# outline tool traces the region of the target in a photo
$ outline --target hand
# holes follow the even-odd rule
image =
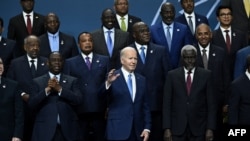
[[[11,141],[21,141],[21,139],[16,137],[13,137]]]
[[[150,133],[148,132],[150,131],[145,130],[141,133],[140,137],[144,138],[143,139],[143,141],[148,141]]]
[[[172,134],[170,129],[166,129],[164,132],[164,141],[172,141]]]
[[[112,69],[108,74],[106,82],[107,82],[107,85],[111,85],[111,83],[117,79],[118,76],[119,78],[120,74],[116,74],[115,71],[115,69]]]
[[[48,87],[49,87],[53,90],[57,92],[59,92],[62,88],[59,83],[59,81],[55,78],[51,78],[53,79],[49,79],[48,84],[47,88]],[[49,90],[49,89],[48,88],[48,90]]]
[[[207,129],[206,134],[206,138],[205,136],[206,140],[207,141],[213,141],[213,136],[214,138],[213,133],[213,131],[209,129]]]

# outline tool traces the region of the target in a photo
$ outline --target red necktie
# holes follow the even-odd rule
[[[230,48],[231,44],[229,33],[228,35],[229,30],[225,30],[224,32],[226,33],[226,39],[227,51],[230,52]]]
[[[30,15],[26,15],[27,17],[27,29],[29,34],[33,33],[32,32],[32,28],[31,23]]]
[[[189,74],[193,73],[189,71],[187,77],[186,84],[187,90],[187,94],[189,97],[191,88],[192,83],[191,79],[191,75]]]

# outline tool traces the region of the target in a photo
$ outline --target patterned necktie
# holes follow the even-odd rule
[[[31,73],[33,78],[35,78],[36,74],[36,70],[34,62],[36,61],[34,60],[30,60],[31,64],[30,69],[31,67]]]
[[[32,34],[32,27],[31,22],[30,15],[26,15],[27,19],[27,29],[29,34]]]
[[[170,28],[172,27],[168,26],[167,27],[167,35],[166,36],[168,44],[169,50],[170,52],[171,48],[171,42],[172,38],[171,40]]]
[[[133,98],[133,92],[132,79],[132,75],[130,74],[129,73],[127,83],[132,100]]]
[[[192,34],[194,34],[193,26],[192,17],[193,16],[188,16],[189,19],[188,24]]]
[[[91,65],[90,58],[88,56],[84,59],[86,60],[86,66],[87,64],[89,71],[91,69]]]
[[[224,30],[224,31],[226,34],[226,39],[227,51],[230,52],[231,43],[229,33],[228,35],[229,31],[230,30]]]
[[[127,31],[126,25],[125,22],[125,18],[123,17],[121,17],[121,30],[126,31]]]
[[[206,49],[203,49],[202,52],[202,56],[204,68],[207,69],[208,65],[208,60],[206,52]]]
[[[112,55],[113,47],[111,35],[112,31],[111,32],[110,30],[106,32],[108,33],[107,39],[107,43],[108,51],[111,58]]]
[[[143,45],[140,49],[141,51],[140,52],[140,56],[143,63],[144,65],[145,63],[145,51],[144,53],[145,47]]]
[[[190,71],[186,74],[188,74],[187,77],[186,81],[187,93],[188,97],[190,95],[191,85],[192,85],[191,74],[193,72]]]

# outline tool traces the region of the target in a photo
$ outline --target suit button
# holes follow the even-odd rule
[[[89,84],[85,83],[84,86],[87,86]]]
[[[187,105],[189,105],[189,102],[187,102]]]

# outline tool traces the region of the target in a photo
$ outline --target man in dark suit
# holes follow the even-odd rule
[[[141,20],[141,18],[134,16],[130,14],[128,14],[129,8],[129,1],[127,0],[114,0],[114,9],[116,13],[116,18],[115,22],[114,27],[130,33],[129,36],[130,34],[130,41],[132,44],[133,40],[134,42],[132,32],[132,27],[134,23],[142,21]]]
[[[8,29],[7,37],[16,41],[17,45],[17,46],[14,53],[15,57],[17,57],[21,56],[25,54],[23,47],[24,38],[31,34],[34,35],[39,36],[45,33],[44,24],[44,16],[40,14],[33,11],[35,2],[34,0],[20,0],[20,3],[22,7],[23,11],[22,13],[11,18],[9,22]]]
[[[78,51],[76,42],[73,36],[66,34],[60,31],[59,32],[60,22],[59,17],[54,13],[49,13],[45,18],[45,27],[47,31],[48,32],[44,34],[39,37],[41,41],[41,44],[40,55],[48,58],[51,52],[55,51],[59,51],[61,54],[65,59],[70,58],[79,54],[79,51]]]
[[[35,122],[33,130],[32,141],[80,141],[81,139],[79,120],[75,111],[75,107],[81,103],[81,96],[78,83],[76,78],[61,73],[62,68],[64,63],[62,55],[58,52],[52,52],[48,59],[48,63],[49,71],[47,74],[41,76],[34,79],[34,85],[28,102],[31,109],[33,109],[36,114]]]
[[[247,0],[222,0],[222,5],[225,5],[231,7],[233,12],[232,14],[233,18],[232,22],[232,26],[237,29],[246,34],[248,41],[248,45],[250,45],[250,10],[249,5],[250,5],[249,1],[247,4]],[[245,7],[248,6],[248,8]]]
[[[248,90],[250,86],[250,55],[248,55],[246,59],[247,64],[247,68],[244,74],[241,75],[232,82],[231,87],[231,91],[229,101],[229,124],[232,125],[250,125],[250,99],[249,90]]]
[[[24,126],[23,119],[23,113],[22,100],[20,96],[20,92],[18,87],[18,83],[12,80],[3,77],[2,75],[4,71],[4,68],[3,61],[0,57],[0,92],[1,96],[0,103],[0,139],[4,141],[20,141],[22,140],[23,132],[23,124]]]
[[[229,63],[230,77],[231,80],[233,80],[233,73],[235,62],[236,52],[240,49],[248,45],[247,44],[247,43],[244,33],[238,30],[235,30],[235,26],[231,26],[232,19],[235,17],[232,17],[232,12],[233,12],[229,6],[219,6],[216,11],[217,20],[220,22],[220,28],[216,29],[218,30],[213,31],[213,34],[212,43],[220,47],[224,48],[224,49],[227,53],[228,58],[227,62]],[[227,42],[227,40],[228,41],[228,45]],[[227,39],[228,36],[228,40]]]
[[[200,67],[202,67],[211,71],[212,77],[212,81],[215,87],[216,99],[218,103],[217,124],[217,128],[215,134],[216,138],[214,139],[219,141],[223,139],[219,139],[223,133],[222,134],[223,119],[223,115],[227,114],[227,110],[222,111],[224,110],[222,109],[227,109],[228,104],[227,97],[228,99],[229,90],[229,86],[231,82],[230,77],[230,73],[229,69],[227,60],[227,56],[226,51],[222,48],[215,45],[211,43],[212,36],[212,32],[209,26],[203,23],[196,28],[196,36],[198,43],[196,47],[197,51],[197,57],[196,64]]]
[[[250,46],[246,46],[248,47],[245,47],[237,51],[236,57],[235,59],[234,74],[234,79],[235,79],[242,75],[246,71],[247,67],[246,59],[247,57],[250,53]]]
[[[206,17],[195,12],[194,11],[194,0],[181,0],[180,2],[182,9],[183,7],[184,12],[183,14],[175,18],[175,21],[186,25],[189,27],[191,34],[192,32],[193,38],[193,42],[196,43],[197,43],[197,41],[195,37],[195,30],[198,25],[202,23],[204,23],[208,25],[209,25],[208,20]]]
[[[5,76],[5,71],[6,72],[7,72],[11,61],[14,57],[14,54],[13,53],[16,46],[16,42],[13,40],[8,39],[3,37],[2,34],[2,33],[4,30],[4,22],[2,18],[0,16],[0,56],[2,59],[4,63],[5,69],[3,76]]]
[[[26,52],[26,54],[17,58],[16,58],[11,62],[10,67],[7,73],[7,77],[14,80],[18,82],[22,91],[22,94],[20,95],[24,101],[24,113],[25,118],[24,123],[25,123],[24,128],[24,138],[22,138],[26,141],[30,141],[31,139],[32,131],[33,129],[34,115],[30,110],[30,109],[27,104],[27,102],[29,98],[29,94],[31,93],[31,89],[33,81],[33,78],[40,76],[48,72],[48,68],[46,64],[47,62],[47,58],[39,56],[40,45],[40,41],[38,37],[34,35],[28,35],[24,40],[24,49]],[[34,61],[35,70],[33,75],[32,60]]]
[[[129,33],[118,29],[114,28],[115,20],[115,13],[111,10],[113,9],[107,9],[103,10],[101,19],[102,21],[102,28],[93,32],[92,33],[93,41],[94,45],[94,52],[102,55],[109,56],[110,58],[110,68],[119,68],[120,66],[119,57],[119,53],[121,49],[122,49],[129,44]]]
[[[188,44],[192,44],[193,42],[191,33],[187,26],[180,23],[174,22],[175,14],[175,9],[174,5],[168,2],[162,4],[160,13],[162,18],[162,21],[150,27],[151,38],[152,42],[163,46],[166,47],[166,50],[170,57],[171,63],[173,69],[178,67],[180,58],[180,51],[183,46]]]
[[[167,76],[167,72],[171,69],[169,57],[167,53],[166,52],[166,48],[164,47],[150,42],[150,34],[148,26],[143,22],[138,22],[133,25],[133,34],[135,41],[131,46],[130,44],[130,46],[135,48],[137,52],[137,56],[139,56],[136,67],[135,72],[140,74],[143,75],[146,79],[147,85],[146,89],[150,100],[149,103],[150,110],[151,112],[152,126],[149,140],[152,141],[161,141],[163,136],[162,127],[162,103],[164,84],[166,80]]]
[[[163,121],[164,137],[164,141],[170,141],[168,140],[179,141],[205,141],[213,140],[213,131],[216,127],[216,99],[213,86],[211,79],[211,71],[195,66],[196,61],[197,51],[195,47],[191,45],[187,45],[182,48],[181,53],[182,60],[184,67],[180,67],[174,70],[169,71],[167,81],[165,85],[165,89],[163,101]]]
[[[104,141],[105,137],[105,130],[106,124],[105,117],[105,113],[107,106],[107,101],[99,98],[98,91],[101,86],[105,80],[107,74],[109,70],[108,66],[109,64],[109,57],[101,55],[92,52],[93,50],[93,42],[91,34],[87,32],[81,32],[78,37],[78,45],[81,51],[81,54],[67,60],[64,67],[64,73],[72,76],[78,78],[81,83],[81,88],[80,88],[83,99],[82,104],[78,108],[78,113],[80,118],[81,124],[83,130],[82,132],[84,136],[84,141]]]
[[[112,69],[108,74],[107,79],[105,83],[101,89],[100,95],[104,96],[108,96],[110,100],[108,108],[109,108],[107,115],[107,126],[106,135],[108,141],[148,141],[150,131],[151,127],[151,118],[146,87],[146,81],[144,77],[137,73],[134,73],[137,63],[137,53],[135,49],[131,47],[126,47],[121,50],[120,58],[122,66],[119,70]]]

